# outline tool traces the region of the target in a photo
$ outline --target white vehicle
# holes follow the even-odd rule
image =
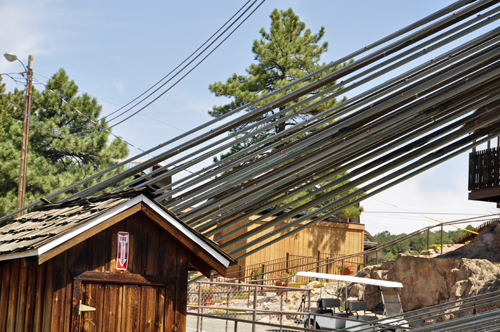
[[[366,301],[353,301],[347,302],[347,286],[346,288],[346,308],[345,312],[340,312],[341,301],[337,298],[320,298],[317,302],[317,309],[311,309],[311,313],[305,315],[302,321],[305,327],[330,330],[347,329],[351,331],[365,330],[367,328],[366,323],[381,319],[373,315],[366,315],[367,305]],[[402,321],[403,317],[403,311],[398,291],[398,289],[403,287],[402,283],[389,281],[355,277],[342,275],[337,275],[309,272],[298,272],[297,276],[340,281],[349,282],[377,286],[381,294],[385,317],[392,317],[373,324],[378,328],[382,327],[384,331],[402,332],[407,330],[408,326],[407,321]],[[384,294],[383,288],[392,288],[397,290],[394,295]],[[362,315],[357,314],[361,311],[365,313]],[[339,308],[339,312],[335,311]],[[321,316],[313,314],[320,314]]]

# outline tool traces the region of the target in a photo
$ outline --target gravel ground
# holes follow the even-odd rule
[[[235,331],[234,328],[234,322],[227,322],[227,331],[226,328],[226,320],[207,318],[203,318],[202,332],[224,332],[226,331],[231,332]],[[186,330],[189,332],[193,332],[197,331],[197,316],[187,315],[187,326]],[[239,322],[237,328],[237,332],[252,332],[252,324],[244,323]],[[261,325],[256,325],[255,332],[264,332],[279,331],[279,329]],[[287,332],[296,331],[298,330],[283,329],[282,332]]]

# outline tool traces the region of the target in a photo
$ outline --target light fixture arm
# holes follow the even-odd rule
[[[28,73],[28,69],[27,68],[22,61],[18,58],[16,60],[20,62],[23,66],[25,70],[26,73]],[[31,65],[32,61],[30,60],[29,59],[28,66],[29,67],[31,66],[32,68],[32,63]]]

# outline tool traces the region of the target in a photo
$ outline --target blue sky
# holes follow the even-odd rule
[[[152,85],[188,56],[247,1],[122,1],[118,2],[88,1],[0,1],[0,52],[14,52],[25,62],[29,54],[33,54],[35,78],[44,81],[62,66],[82,91],[97,97],[104,108],[104,116],[134,98]],[[261,27],[269,28],[269,15],[274,8],[283,9],[292,8],[314,33],[323,25],[326,29],[324,40],[329,42],[329,51],[321,60],[328,62],[348,54],[453,2],[449,0],[346,0],[268,0],[213,54],[186,78],[157,102],[137,116],[115,128],[114,132],[138,147],[147,149],[211,119],[206,112],[215,104],[222,104],[226,100],[213,96],[208,90],[208,84],[223,80],[234,73],[243,74],[245,69],[253,60],[251,49],[252,42],[260,36],[258,32]],[[464,154],[448,162],[370,199],[363,204],[366,210],[362,217],[368,231],[373,234],[388,229],[393,233],[408,232],[436,223],[421,216],[423,215],[442,220],[453,220],[497,212],[494,204],[467,201],[467,179],[468,155]],[[0,72],[20,72],[20,65],[0,59]],[[5,78],[9,91],[17,85]],[[374,213],[376,211],[391,212],[386,214]],[[137,150],[131,149],[131,154],[137,154]],[[409,212],[420,212],[416,216]],[[442,214],[453,212],[457,215]]]

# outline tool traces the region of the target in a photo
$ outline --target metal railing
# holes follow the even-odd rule
[[[322,253],[318,251],[317,256],[309,256],[291,255],[287,253],[286,257],[276,259],[246,266],[233,266],[228,269],[227,278],[233,281],[248,282],[263,284],[272,284],[276,279],[288,277],[284,274],[289,274],[293,277],[295,282],[302,282],[306,280],[302,277],[294,277],[297,272],[314,270],[317,272],[333,274],[354,274],[366,266],[364,256],[360,256],[349,258],[342,258],[346,255],[330,253]]]
[[[203,321],[209,319],[225,320],[225,331],[229,331],[229,322],[233,322],[232,330],[236,331],[245,324],[251,324],[253,332],[260,325],[267,327],[274,327],[280,330],[314,331],[302,322],[304,315],[309,315],[311,325],[316,326],[316,318],[321,317],[334,318],[330,315],[311,312],[311,290],[257,285],[226,283],[201,282],[194,285],[189,294],[188,314],[197,318],[196,330],[200,332],[203,328]],[[500,326],[500,291],[495,291],[407,312],[399,316],[386,317],[366,322],[359,321],[360,325],[356,325],[356,331],[385,331],[389,329],[401,328],[407,331],[482,331],[486,327],[491,331],[497,331]],[[285,307],[285,298],[302,291],[305,306],[298,307],[298,311],[292,311]],[[335,317],[335,319],[357,321],[355,314],[347,318]],[[276,308],[265,307],[274,297]],[[274,321],[261,321],[265,317],[274,317]],[[213,292],[204,292],[208,287],[212,287]],[[336,330],[347,332],[350,328]],[[223,331],[222,327],[218,325],[218,331]]]
[[[293,288],[263,285],[234,283],[206,282],[201,281],[191,285],[188,294],[188,314],[197,316],[196,331],[203,331],[203,318],[217,318],[226,320],[225,331],[229,329],[228,321],[235,321],[235,331],[237,331],[237,322],[251,324],[254,332],[257,324],[279,327],[288,326],[296,327],[302,323],[296,308],[291,309],[287,303],[289,299],[301,300],[299,309],[311,308],[311,289]],[[267,322],[258,322],[266,317],[276,319],[278,324]],[[224,330],[219,326],[219,330]]]

